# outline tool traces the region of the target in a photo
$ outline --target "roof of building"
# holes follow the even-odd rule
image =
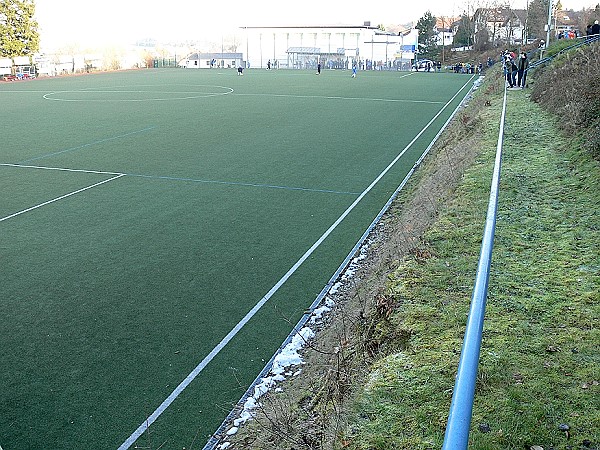
[[[453,25],[461,20],[461,17],[446,17],[440,16],[442,17],[436,17],[436,22],[435,27],[438,31],[445,30],[451,30],[451,29]]]
[[[185,59],[192,60],[196,60],[200,59],[204,60],[209,59],[243,59],[243,53],[192,53]]]
[[[573,11],[562,10],[555,13],[557,14],[555,16],[558,25],[569,25],[574,26],[578,25],[582,15],[581,12]]]
[[[247,30],[256,29],[368,29],[375,30],[379,28],[377,26],[373,26],[365,24],[363,25],[305,25],[299,26],[295,25],[283,26],[243,26],[239,28],[244,29],[249,29]]]
[[[321,52],[321,48],[313,47],[291,47],[287,49],[286,53],[291,54],[318,55],[345,55],[345,48],[339,48],[325,52]]]

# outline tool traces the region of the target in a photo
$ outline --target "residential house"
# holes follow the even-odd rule
[[[473,18],[475,29],[475,45],[482,49],[488,46],[498,46],[518,44],[522,42],[526,39],[525,30],[527,14],[527,10],[518,10],[505,7],[497,8],[480,8],[475,11]]]
[[[560,10],[555,13],[555,33],[557,37],[562,38],[571,36],[574,37],[585,35],[585,30],[580,29],[583,20],[581,12]]]
[[[441,16],[436,18],[435,30],[437,34],[437,45],[444,46],[448,46],[453,44],[454,37],[456,34],[461,18],[459,17],[447,17]]]

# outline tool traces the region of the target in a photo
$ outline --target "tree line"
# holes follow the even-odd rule
[[[546,26],[548,22],[549,0],[530,0],[525,11],[512,9],[503,3],[493,2],[463,12],[457,22],[444,24],[445,29],[453,27],[455,31],[451,47],[468,47],[478,51],[490,50],[497,40],[496,29],[489,30],[486,22],[497,23],[506,22],[508,27],[514,26],[510,23],[517,18],[517,11],[521,14],[525,29],[524,41],[538,39],[546,39]],[[423,58],[437,59],[442,50],[438,44],[436,26],[437,18],[428,10],[419,20],[415,26],[419,31],[419,52]],[[576,25],[581,32],[585,32],[586,26],[596,20],[600,20],[600,3],[593,9],[585,9],[577,14],[579,19]],[[559,0],[553,2],[551,12],[552,18],[563,8]]]
[[[16,56],[29,56],[39,51],[40,43],[38,24],[34,17],[35,11],[35,2],[32,0],[0,0],[0,57],[8,58],[12,58]]]

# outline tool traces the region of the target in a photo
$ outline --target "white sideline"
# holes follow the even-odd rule
[[[31,207],[2,218],[0,218],[0,222],[7,220],[36,209],[60,200],[82,192],[87,190],[109,182],[119,178],[125,176],[124,174],[119,174],[119,175],[83,188],[75,191]]]
[[[119,446],[117,450],[128,450],[136,441],[156,420],[197,376],[217,355],[251,319],[262,307],[312,254],[386,174],[416,141],[454,100],[471,80],[471,77],[457,92],[438,112],[375,179],[324,233],[283,276],[215,347],[172,392],[158,407],[151,415],[147,417],[131,435]]]

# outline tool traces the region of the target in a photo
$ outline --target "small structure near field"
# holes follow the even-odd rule
[[[0,75],[4,81],[13,81],[29,79],[36,77],[36,69],[34,64],[32,64],[29,56],[19,56],[12,58],[4,58],[0,59]]]
[[[245,63],[242,53],[192,53],[187,58],[180,62],[180,66],[187,68],[230,68],[245,67]]]
[[[12,73],[12,69],[13,63],[11,58],[0,58],[0,76],[11,75]]]

